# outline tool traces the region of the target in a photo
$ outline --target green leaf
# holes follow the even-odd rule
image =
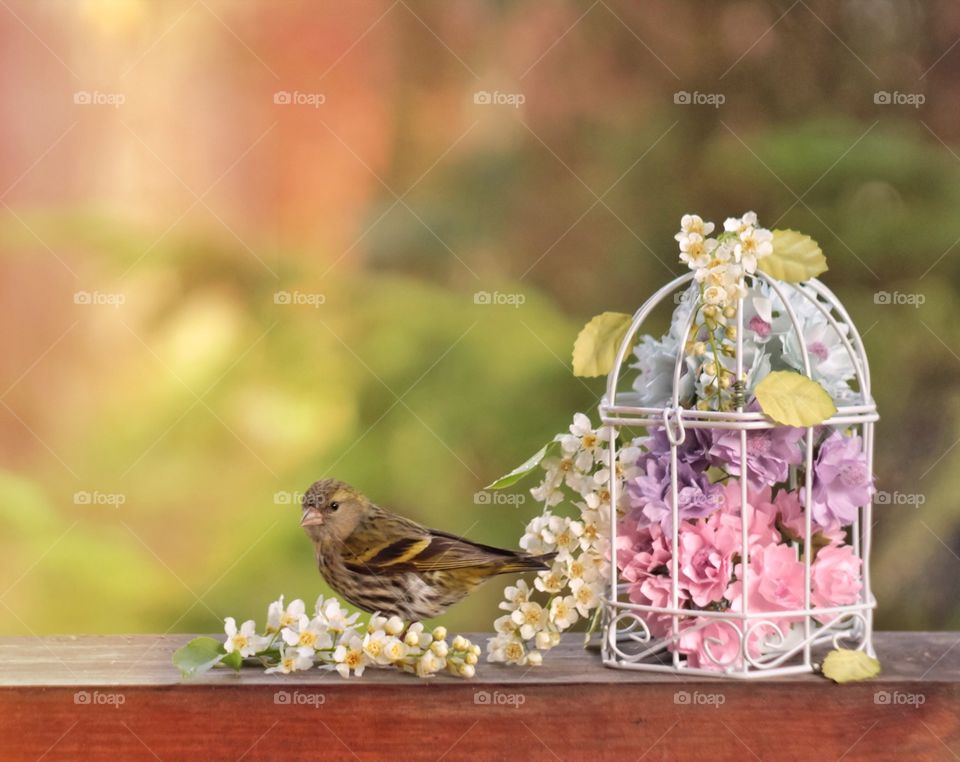
[[[243,658],[238,651],[235,650],[223,656],[221,663],[239,672],[243,663]]]
[[[818,244],[810,237],[793,230],[773,230],[773,249],[772,253],[758,260],[758,268],[772,277],[785,282],[798,283],[817,276],[828,269],[825,258]]]
[[[223,660],[225,656],[223,645],[220,641],[210,637],[199,637],[192,640],[174,652],[173,657],[173,662],[179,669],[184,678],[194,677],[207,671]]]
[[[871,679],[880,673],[881,669],[879,661],[875,658],[860,650],[838,649],[829,653],[825,658],[822,665],[822,674],[837,683],[843,683]]]
[[[499,478],[486,487],[484,489],[496,490],[503,489],[511,486],[533,471],[542,461],[547,455],[550,450],[559,442],[562,435],[557,435],[554,439],[549,442],[532,456],[519,466],[507,474]]]
[[[758,383],[755,392],[757,398],[764,413],[778,423],[798,427],[814,426],[833,416],[837,411],[835,404],[827,391],[817,382],[799,373],[788,371],[772,371]]]
[[[619,347],[632,321],[632,316],[624,313],[604,312],[590,320],[579,333],[575,342],[573,352],[573,371],[576,376],[585,377],[595,377],[607,374],[612,368]]]

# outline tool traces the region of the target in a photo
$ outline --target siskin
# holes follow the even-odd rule
[[[492,576],[505,573],[546,569],[555,554],[534,557],[528,554],[474,543],[454,535],[430,529],[375,505],[358,490],[341,481],[328,479],[313,483],[304,496],[301,525],[314,544],[320,572],[330,587],[347,601],[366,611],[398,616],[407,621],[417,621],[438,616]]]

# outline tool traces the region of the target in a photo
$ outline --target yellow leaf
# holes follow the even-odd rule
[[[817,276],[828,269],[825,258],[818,244],[810,237],[793,230],[773,230],[772,253],[758,260],[758,268],[772,277],[785,282],[798,283]]]
[[[762,411],[776,422],[786,425],[798,427],[814,426],[833,416],[837,411],[835,404],[827,391],[817,382],[801,374],[790,371],[772,371],[758,383],[755,392]]]
[[[843,683],[871,679],[880,673],[881,669],[879,661],[875,658],[860,650],[838,649],[829,653],[825,658],[822,665],[822,674],[837,683]]]
[[[587,377],[594,377],[608,374],[612,368],[619,347],[632,320],[632,316],[624,313],[604,312],[590,320],[579,333],[575,342],[573,352],[573,371],[576,376]]]

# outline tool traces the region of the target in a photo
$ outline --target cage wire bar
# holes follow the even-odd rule
[[[826,643],[864,650],[873,656],[872,627],[875,602],[871,589],[869,568],[872,500],[860,508],[851,530],[853,551],[861,560],[861,591],[857,602],[845,605],[813,608],[811,602],[813,453],[816,426],[804,431],[804,532],[803,543],[804,585],[803,608],[783,611],[751,611],[749,607],[749,523],[744,512],[748,502],[748,433],[780,426],[761,412],[745,409],[745,395],[738,395],[735,411],[687,409],[680,404],[680,381],[685,355],[685,344],[697,312],[697,302],[692,303],[674,368],[672,394],[667,407],[642,406],[636,393],[616,391],[635,336],[654,309],[669,296],[693,281],[693,273],[686,273],[659,289],[637,310],[619,348],[600,407],[601,422],[609,427],[611,559],[608,589],[603,604],[602,660],[609,667],[705,676],[723,675],[744,679],[811,672],[814,668],[813,647]],[[687,429],[730,430],[739,431],[741,600],[739,611],[693,610],[679,607],[679,568],[678,448],[684,441]],[[616,442],[620,428],[663,426],[670,446],[671,547],[669,608],[625,601],[626,584],[621,584],[616,558],[619,493]],[[871,393],[869,369],[862,339],[849,315],[832,291],[815,278],[799,286],[778,281],[759,271],[749,280],[766,283],[783,307],[799,343],[804,375],[812,377],[809,353],[800,322],[785,289],[791,289],[812,304],[840,338],[852,362],[860,400],[837,405],[837,412],[819,426],[860,428],[867,468],[873,473],[874,423],[879,419]],[[716,669],[690,666],[678,647],[679,639],[713,624],[728,628],[739,643],[734,659],[716,658],[710,647],[721,642],[704,635],[704,654]],[[737,300],[735,373],[737,382],[744,380],[744,297]],[[655,638],[647,619],[670,617],[669,634]],[[681,298],[695,299],[699,296],[691,286]],[[797,467],[791,467],[791,486],[796,487]],[[834,313],[845,323],[849,336],[842,330]]]

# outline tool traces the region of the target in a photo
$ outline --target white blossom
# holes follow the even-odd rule
[[[263,648],[268,639],[257,635],[255,622],[251,620],[245,621],[238,630],[234,617],[226,617],[224,630],[227,638],[224,648],[227,653],[239,652],[240,656],[245,658],[253,655]]]

